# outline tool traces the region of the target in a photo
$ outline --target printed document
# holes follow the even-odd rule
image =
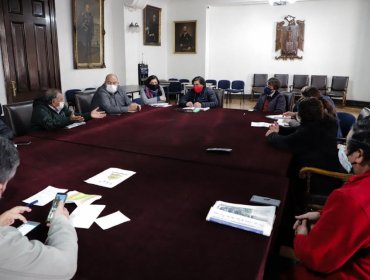
[[[112,188],[119,184],[133,175],[137,173],[136,172],[117,168],[110,168],[84,181],[87,183],[96,185],[109,188]]]
[[[275,216],[276,206],[255,206],[238,204],[234,204],[221,201],[217,201],[211,208],[206,218],[206,220],[226,225],[244,230],[253,232],[267,236],[270,236],[272,229]]]
[[[268,127],[266,128],[271,127],[269,126],[273,123],[261,122],[251,122],[251,126],[254,127]]]
[[[53,186],[49,186],[45,188],[45,189],[30,197],[25,200],[23,200],[23,202],[28,203],[30,203],[36,200],[38,200],[39,201],[33,205],[42,206],[44,206],[45,205],[54,199],[57,193],[64,193],[69,190],[68,189],[64,189],[52,187]]]
[[[108,229],[117,225],[130,221],[130,219],[119,211],[116,211],[116,212],[106,216],[96,219],[95,222],[104,230]]]
[[[99,199],[103,196],[99,195],[95,195],[87,194],[73,190],[75,191],[70,191],[66,194],[68,195],[67,198],[66,203],[74,203],[78,206],[85,204],[91,204],[95,201]]]
[[[73,226],[77,228],[83,228],[87,229],[90,228],[93,223],[97,218],[103,210],[105,207],[105,205],[96,205],[90,204],[88,205],[83,205],[78,207],[71,213],[70,217],[70,221]]]
[[[167,103],[152,103],[154,104],[149,104],[149,106],[156,107],[164,107],[162,108],[167,107],[173,106],[171,104]]]

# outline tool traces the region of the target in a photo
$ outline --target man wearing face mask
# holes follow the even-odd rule
[[[254,108],[255,111],[260,111],[268,113],[280,114],[286,111],[286,100],[283,94],[281,94],[278,90],[280,87],[280,81],[276,78],[270,78],[267,83],[268,85],[264,88],[264,92],[259,98]]]
[[[296,217],[297,220],[293,227],[296,235],[294,242],[295,253],[303,265],[296,267],[295,274],[300,277],[293,279],[308,279],[307,275],[312,275],[306,268],[316,272],[320,272],[331,279],[369,279],[370,271],[370,149],[370,121],[365,119],[357,122],[347,136],[347,146],[345,150],[339,150],[339,159],[343,167],[348,171],[353,170],[354,175],[340,188],[334,191],[329,197],[321,212],[310,212]]]
[[[214,92],[211,88],[206,87],[206,83],[204,78],[200,76],[196,76],[192,81],[193,89],[189,90],[185,95],[180,98],[179,105],[181,107],[189,107],[202,108],[208,107],[213,108],[218,106],[218,101],[216,96]]]
[[[151,104],[164,102],[166,101],[166,97],[163,89],[160,85],[157,76],[153,75],[150,75],[145,82],[145,86],[141,89],[140,94],[143,104]]]
[[[31,120],[31,125],[33,130],[49,130],[53,129],[62,128],[66,126],[75,122],[80,122],[89,120],[93,118],[102,118],[106,116],[105,112],[100,112],[97,107],[89,113],[85,113],[79,116],[76,115],[68,109],[64,102],[63,94],[57,89],[49,89],[44,92],[43,96],[34,100],[33,105],[33,110]]]
[[[94,96],[91,104],[91,108],[98,107],[105,111],[108,114],[119,114],[123,113],[141,111],[141,107],[138,103],[133,103],[127,95],[119,85],[118,78],[115,74],[108,74],[105,79],[105,83],[99,87]]]

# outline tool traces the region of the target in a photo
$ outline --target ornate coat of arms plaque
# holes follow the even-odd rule
[[[289,15],[284,18],[286,20],[277,23],[276,32],[276,38],[275,51],[281,50],[281,55],[275,57],[276,60],[283,59],[283,60],[292,59],[302,59],[302,56],[298,56],[298,50],[303,51],[304,35],[304,31],[305,25],[304,21],[296,20],[295,21],[295,17]],[[287,25],[284,24],[287,23]]]

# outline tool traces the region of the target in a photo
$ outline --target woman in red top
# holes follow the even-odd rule
[[[370,120],[361,120],[354,125],[347,138],[347,149],[339,151],[339,157],[342,165],[348,171],[352,169],[355,174],[340,188],[334,191],[329,197],[322,212],[309,212],[298,217],[294,227],[296,233],[294,244],[295,254],[306,268],[298,267],[295,271],[295,279],[321,279],[324,275],[325,279],[370,279]]]

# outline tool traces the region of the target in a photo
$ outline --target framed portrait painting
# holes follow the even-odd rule
[[[104,0],[72,0],[73,28],[73,39],[74,61],[74,69],[87,68],[105,68],[104,55]]]
[[[149,45],[160,46],[161,44],[161,8],[159,8],[147,5],[144,9],[143,12],[143,22],[144,20],[143,27],[144,25],[143,39],[144,45]]]
[[[180,22],[175,22],[175,53],[196,53],[196,21],[182,21]]]

